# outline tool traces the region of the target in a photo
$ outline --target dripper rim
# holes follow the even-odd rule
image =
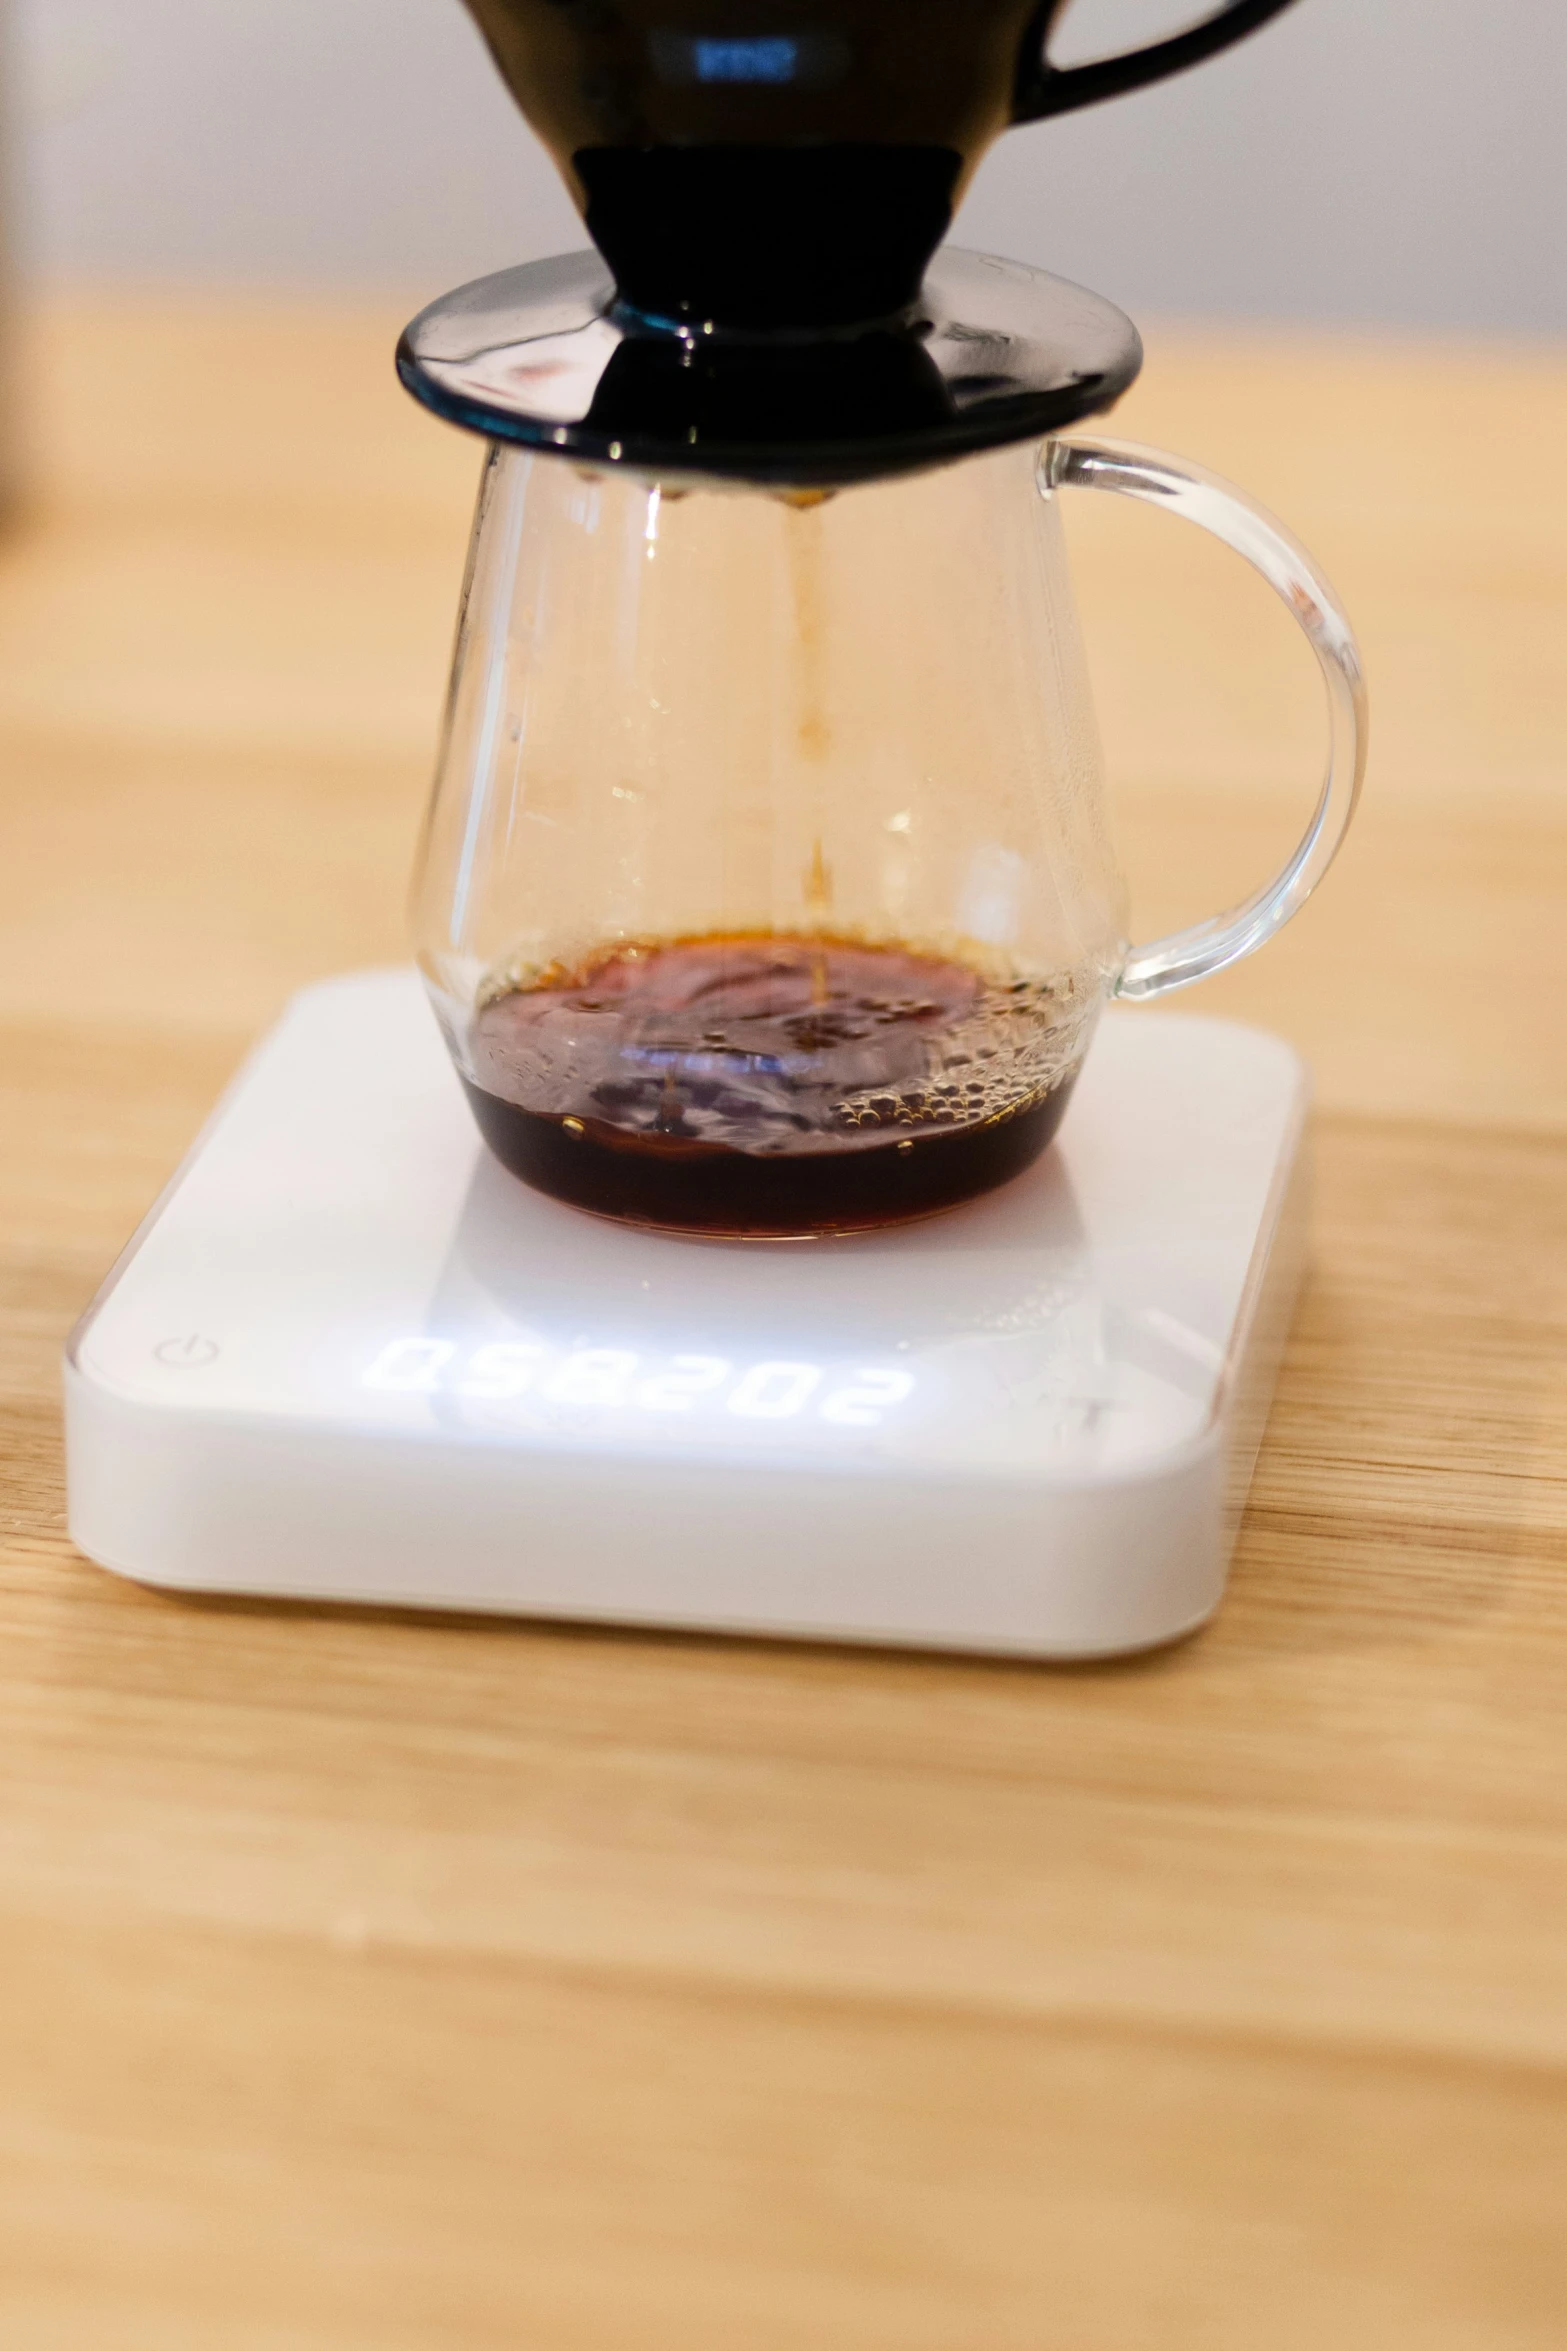
[[[1143,345],[1132,320],[1103,296],[1039,269],[945,245],[937,251],[916,304],[885,319],[817,332],[655,318],[621,301],[603,258],[591,250],[522,265],[455,288],[419,312],[398,342],[397,369],[408,392],[441,418],[480,435],[603,468],[787,487],[836,487],[926,469],[984,450],[1043,437],[1112,407],[1140,372]]]

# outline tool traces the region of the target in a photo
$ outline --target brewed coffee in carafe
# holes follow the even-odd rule
[[[859,1229],[950,1205],[1015,1173],[1039,1153],[1061,1117],[1099,973],[1071,969],[1081,945],[1040,941],[1032,956],[981,936],[1003,906],[1026,820],[973,775],[972,693],[985,658],[983,610],[953,612],[950,582],[911,573],[921,525],[897,492],[780,495],[760,505],[632,487],[627,500],[598,488],[585,512],[588,576],[554,590],[591,611],[598,551],[619,535],[637,648],[628,676],[617,648],[584,645],[556,673],[592,687],[598,716],[560,715],[561,758],[570,768],[572,740],[600,742],[611,806],[596,823],[581,788],[563,795],[602,842],[575,883],[563,873],[538,911],[525,975],[488,977],[468,1033],[464,1076],[482,1131],[499,1157],[528,1182],[574,1204],[667,1228],[746,1236]],[[517,657],[514,724],[520,762],[549,761],[555,721],[544,646]],[[930,861],[961,859],[983,802],[989,829],[971,860],[968,907],[931,882]],[[932,483],[923,528],[934,532],[962,476]],[[969,805],[965,819],[932,805],[931,768]],[[595,907],[581,880],[612,875],[613,908]],[[1109,901],[1081,914],[1083,935],[1111,919]],[[1078,862],[1108,868],[1098,843],[1083,840]],[[540,579],[535,611],[551,609],[552,584]],[[512,927],[529,898],[506,891]]]
[[[996,980],[974,966],[911,949],[816,934],[768,934],[623,945],[488,1002],[472,1024],[468,1094],[486,1141],[512,1171],[555,1198],[651,1227],[747,1238],[860,1230],[928,1213],[989,1189],[1030,1164],[1055,1131],[1071,1084],[1071,1004],[1057,1005],[1051,982]]]
[[[1020,1174],[1051,1141],[1107,999],[1148,999],[1247,954],[1294,912],[1328,864],[1354,804],[1363,761],[1363,692],[1350,628],[1311,558],[1251,502],[1195,467],[1065,430],[1112,401],[1137,372],[1136,331],[1100,298],[1017,266],[933,250],[974,161],[1000,128],[1191,61],[1283,4],[1248,0],[1135,60],[1055,73],[1040,52],[1055,7],[843,0],[802,28],[773,5],[709,5],[674,24],[649,3],[470,0],[513,88],[562,165],[602,253],[502,274],[432,306],[403,338],[403,379],[430,407],[488,436],[438,775],[415,885],[419,960],[482,1135],[522,1181],[580,1209],[661,1230],[735,1239],[851,1233],[952,1207]],[[1283,871],[1230,913],[1144,947],[1130,942],[1060,521],[1062,494],[1080,487],[1128,495],[1193,519],[1251,560],[1300,622],[1325,679],[1329,769],[1309,830]]]

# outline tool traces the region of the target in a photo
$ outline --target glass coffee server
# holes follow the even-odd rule
[[[871,3],[818,10],[807,32],[769,5],[706,7],[690,27],[643,8],[474,0],[504,71],[560,159],[601,251],[512,271],[446,298],[413,322],[399,353],[404,381],[434,410],[488,436],[438,774],[415,883],[418,954],[450,1049],[490,1149],[526,1183],[579,1207],[653,1228],[723,1236],[816,1236],[899,1222],[974,1197],[1027,1167],[1054,1134],[1107,998],[1151,999],[1251,953],[1298,908],[1330,862],[1354,807],[1364,762],[1365,704],[1353,634],[1331,590],[1300,545],[1240,493],[1174,458],[1067,430],[1112,404],[1141,364],[1136,330],[1103,299],[1032,270],[934,247],[974,161],[997,129],[1191,61],[1279,5],[1235,7],[1140,59],[1060,72],[1032,65],[1047,28],[1036,9]],[[1305,836],[1283,870],[1238,909],[1147,946],[1130,942],[1059,515],[1063,493],[1107,489],[1183,513],[1250,560],[1291,609],[1321,664],[1330,734],[1326,780]]]

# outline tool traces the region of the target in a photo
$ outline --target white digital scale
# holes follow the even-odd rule
[[[900,1230],[818,1242],[726,1243],[642,1234],[553,1203],[510,1178],[484,1151],[415,975],[355,974],[307,991],[260,1046],[73,1336],[66,1373],[70,1533],[90,1559],[141,1582],[185,1589],[1067,1657],[1113,1654],[1172,1640],[1218,1605],[1299,1278],[1304,1226],[1306,1079],[1300,1060],[1276,1038],[1211,1019],[1114,1011],[1104,1019],[1056,1145],[1033,1170],[985,1200]]]

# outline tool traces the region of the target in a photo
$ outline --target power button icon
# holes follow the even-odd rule
[[[155,1346],[152,1351],[156,1361],[177,1368],[199,1368],[210,1364],[218,1357],[220,1350],[216,1342],[199,1333],[189,1333],[180,1336],[167,1338]]]

